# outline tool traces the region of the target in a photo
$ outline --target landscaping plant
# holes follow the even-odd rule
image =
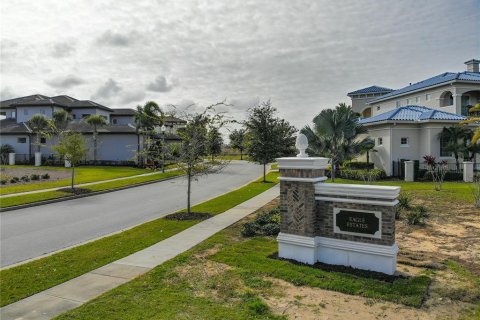
[[[416,206],[411,209],[411,210],[407,211],[406,218],[407,223],[410,225],[424,225],[425,223],[425,219],[429,217],[429,213],[427,208],[423,206]]]
[[[295,152],[295,136],[296,128],[290,125],[286,120],[276,117],[277,110],[271,104],[270,100],[249,110],[248,120],[244,123],[247,130],[246,139],[247,152],[251,161],[263,165],[263,174],[264,182],[266,182],[266,168],[267,164],[272,162],[278,157],[293,155]]]
[[[472,187],[471,187],[474,200],[474,203],[475,207],[480,208],[480,175],[476,175],[478,176],[475,176],[474,181]]]
[[[36,181],[34,180],[39,180],[40,178],[41,177],[37,174],[31,174],[30,177],[31,180]]]
[[[353,111],[351,107],[341,102],[335,109],[326,109],[321,111],[313,120],[313,127],[306,126],[300,131],[307,136],[309,143],[308,154],[315,156],[323,156],[329,158],[332,165],[331,175],[332,181],[335,181],[335,175],[339,165],[346,160],[350,160],[361,154],[366,152],[372,149],[374,145],[373,141],[367,137],[359,139],[359,135],[366,133],[365,127],[358,123],[358,115]]]
[[[71,167],[71,189],[73,193],[75,191],[74,187],[75,167],[79,162],[83,160],[86,156],[88,149],[87,150],[85,139],[81,133],[75,133],[65,132],[60,135],[59,143],[51,148],[57,153],[60,158],[63,158],[70,163]]]
[[[245,223],[242,228],[241,232],[242,236],[246,237],[261,236],[276,236],[280,231],[280,211],[279,207],[278,207],[266,212],[261,213],[256,216],[255,220]]]
[[[445,160],[437,162],[436,163],[436,158],[430,155],[427,155],[423,157],[425,162],[427,166],[427,170],[432,177],[434,184],[435,189],[436,191],[440,191],[446,174],[448,169],[447,163]]]
[[[0,146],[0,163],[3,164],[8,164],[8,161],[9,153],[14,153],[15,151],[13,147],[9,144],[5,144]]]

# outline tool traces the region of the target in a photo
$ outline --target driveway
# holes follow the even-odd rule
[[[175,179],[105,194],[34,207],[0,213],[1,247],[0,265],[3,267],[33,258],[134,226],[153,219],[161,217],[186,207],[186,180],[183,176]],[[251,163],[240,161],[233,161],[219,173],[202,177],[192,184],[192,203],[199,203],[237,188],[262,175],[262,167]]]

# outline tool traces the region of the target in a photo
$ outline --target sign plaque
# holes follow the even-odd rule
[[[381,212],[354,209],[340,208],[334,208],[334,233],[353,235],[365,237],[381,238]]]

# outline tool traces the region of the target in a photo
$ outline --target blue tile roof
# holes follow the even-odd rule
[[[425,88],[446,82],[455,81],[480,81],[480,73],[474,72],[462,72],[456,73],[446,72],[439,75],[433,77],[413,84],[397,90],[391,92],[387,94],[377,98],[373,99],[369,102],[370,104],[379,101],[390,98],[412,91]]]
[[[433,109],[422,106],[408,105],[410,106],[403,106],[386,112],[372,117],[360,119],[359,122],[361,124],[365,124],[384,121],[419,121],[434,120],[461,121],[466,119],[466,117],[452,113],[441,111],[442,110]]]
[[[346,95],[361,94],[376,93],[380,93],[385,92],[383,93],[388,93],[393,91],[393,89],[378,86],[374,85],[372,86],[354,91],[352,92],[350,92]]]

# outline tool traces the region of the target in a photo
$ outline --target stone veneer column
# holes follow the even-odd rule
[[[315,184],[326,180],[325,171],[328,164],[328,158],[312,157],[292,157],[277,159],[279,165],[280,177],[280,202],[281,220],[280,233],[277,239],[279,246],[279,257],[290,259],[310,264],[314,264],[317,260],[317,251],[318,244],[315,237],[317,224],[316,219]]]

